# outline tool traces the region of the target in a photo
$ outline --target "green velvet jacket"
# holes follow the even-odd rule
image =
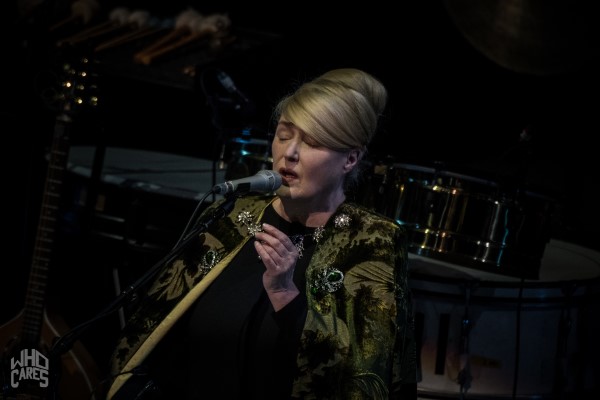
[[[402,384],[416,383],[416,353],[410,294],[407,278],[407,239],[404,228],[393,221],[356,204],[343,203],[327,223],[306,271],[308,310],[297,357],[298,376],[294,380],[292,398],[311,399],[381,399],[400,398],[397,394]],[[266,207],[276,198],[272,196],[259,195],[237,198],[232,212],[210,225],[209,230],[201,234],[183,255],[163,268],[136,312],[132,314],[119,340],[112,359],[112,381],[106,398],[111,399],[132,375],[129,371],[140,365],[167,332],[229,263],[245,243],[252,238],[247,225],[241,223],[242,215],[258,224]],[[204,211],[203,216],[214,211],[215,202]]]

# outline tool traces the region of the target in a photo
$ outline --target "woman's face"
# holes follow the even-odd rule
[[[293,124],[280,118],[272,144],[273,169],[282,175],[282,186],[277,192],[280,196],[295,199],[304,199],[309,200],[329,197],[343,194],[343,185],[345,174],[350,171],[356,162],[352,151],[336,151],[320,146]]]

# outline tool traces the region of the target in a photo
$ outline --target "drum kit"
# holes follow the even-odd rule
[[[600,331],[596,316],[600,291],[600,252],[552,238],[552,223],[558,202],[550,196],[493,179],[482,172],[476,174],[470,169],[438,163],[409,164],[388,161],[373,165],[359,200],[366,205],[406,226],[409,240],[409,268],[414,302],[419,359],[419,398],[520,399],[548,399],[574,392],[596,390],[599,369],[592,362],[600,353],[596,338]]]
[[[406,226],[408,232],[410,285],[413,293],[418,355],[418,398],[445,399],[567,399],[599,398],[600,372],[597,361],[600,356],[598,311],[600,307],[600,251],[556,238],[554,228],[561,204],[552,193],[531,188],[516,174],[508,180],[482,170],[435,162],[412,164],[389,159],[384,162],[375,162],[359,198],[366,205]],[[598,14],[586,5],[570,2],[445,0],[444,5],[455,27],[473,47],[498,65],[514,72],[535,75],[550,75],[581,70],[599,53],[597,25],[591,16]]]

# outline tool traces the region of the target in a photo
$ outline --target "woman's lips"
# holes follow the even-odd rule
[[[298,175],[292,171],[287,169],[280,169],[279,172],[282,178],[282,180],[286,183],[288,183],[293,180],[298,178]]]

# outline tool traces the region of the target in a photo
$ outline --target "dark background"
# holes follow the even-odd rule
[[[272,6],[233,2],[100,2],[100,8],[86,24],[77,19],[53,30],[52,26],[72,15],[68,2],[42,1],[27,14],[18,8],[28,2],[4,4],[3,117],[6,217],[6,248],[14,261],[2,266],[2,317],[7,320],[22,307],[21,295],[26,281],[45,171],[45,155],[63,104],[58,97],[65,62],[85,69],[78,63],[84,55],[92,61],[83,96],[98,95],[99,105],[74,109],[70,143],[74,145],[114,146],[212,159],[220,142],[248,131],[257,139],[268,139],[271,129],[270,113],[277,100],[299,83],[335,67],[362,67],[382,80],[389,90],[389,103],[380,131],[369,150],[372,160],[443,168],[481,178],[505,182],[548,197],[556,207],[551,220],[553,237],[600,251],[599,214],[596,204],[599,83],[595,11],[585,2],[543,2],[457,1],[452,15],[470,22],[457,27],[443,1],[396,2],[375,1],[326,6],[312,1]],[[140,274],[163,250],[86,240],[85,212],[73,200],[82,182],[68,181],[59,232],[54,290],[69,322],[79,322],[95,314],[112,296],[111,268],[117,268],[133,277]],[[115,6],[146,9],[161,19],[172,18],[189,6],[203,13],[224,12],[231,18],[233,42],[215,50],[193,42],[146,66],[135,63],[131,55],[153,40],[139,40],[102,53],[93,53],[92,41],[73,46],[56,46],[59,40],[105,20]],[[103,188],[121,208],[116,212],[152,220],[159,228],[176,230],[187,218],[195,205],[179,199],[159,196],[151,198],[124,190]],[[222,90],[215,78],[216,69],[226,71],[249,101]],[[512,37],[490,22],[489,15],[505,15]],[[530,135],[527,141],[519,137],[525,128]]]

